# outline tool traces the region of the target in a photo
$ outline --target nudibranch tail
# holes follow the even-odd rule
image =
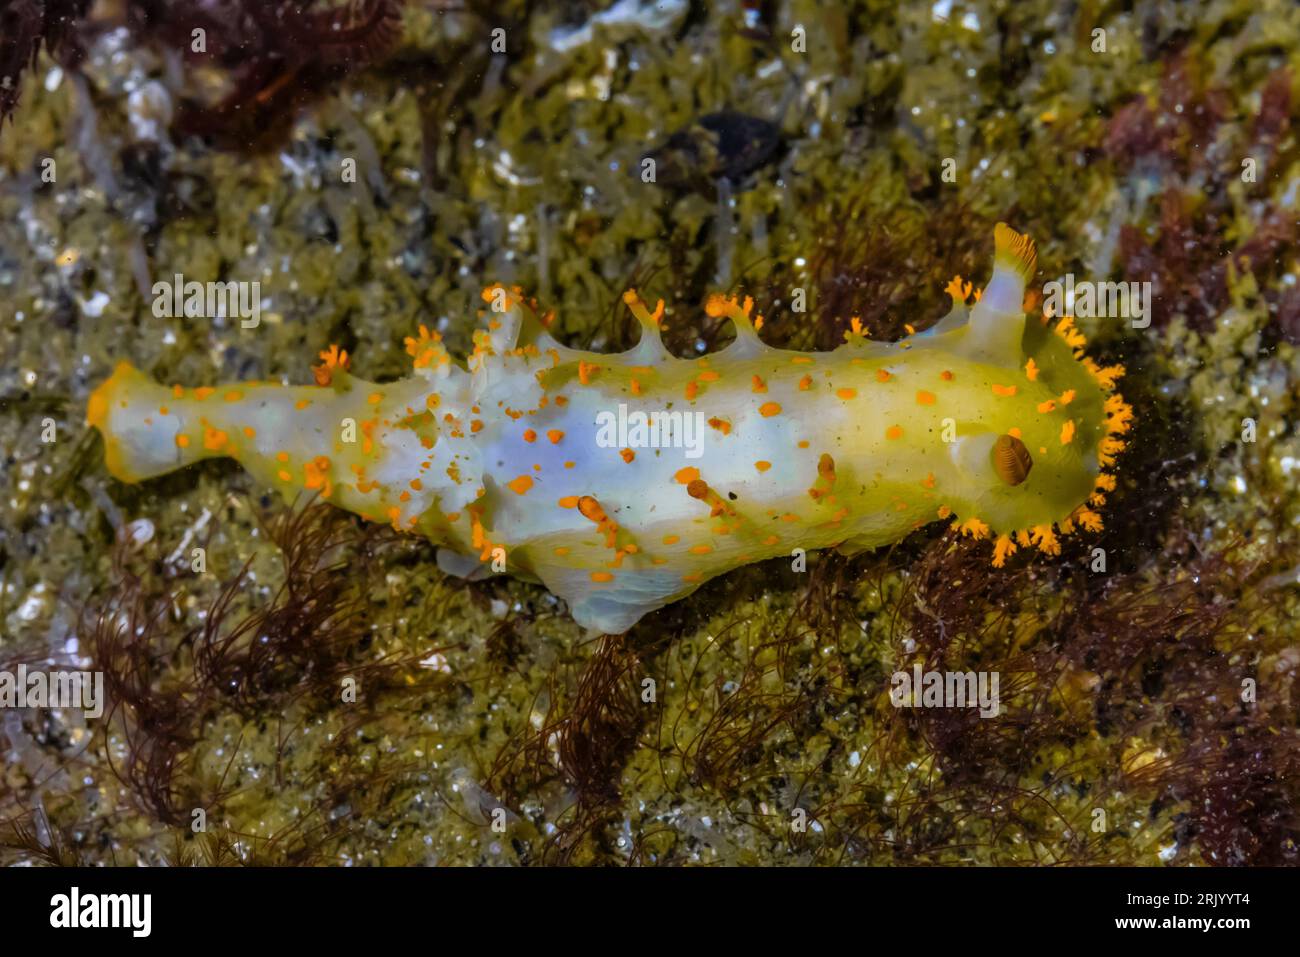
[[[936,520],[951,520],[963,535],[993,540],[992,563],[1001,567],[1019,547],[1059,553],[1061,537],[1077,528],[1095,531],[1133,413],[1113,388],[1122,368],[1097,366],[1069,317],[1025,322],[1024,293],[1037,265],[1033,241],[999,223],[992,278],[970,308],[971,284],[955,279],[948,287],[954,307],[936,326],[895,343],[868,341],[856,323],[841,347],[826,353],[798,353],[763,344],[752,301],[715,295],[704,308],[736,325],[736,340],[723,351],[691,360],[672,357],[661,342],[662,301],[651,311],[632,290],[623,299],[643,330],[639,343],[620,355],[599,354],[563,347],[519,290],[494,285],[483,291],[485,324],[464,364],[451,357],[436,333],[423,326],[405,341],[413,376],[381,385],[354,376],[347,353],[331,347],[313,370],[314,386],[248,383],[196,388],[159,385],[125,362],[91,395],[87,420],[104,435],[108,470],[123,481],[141,481],[211,456],[234,456],[261,482],[294,497],[308,490],[367,518],[423,535],[440,545],[439,567],[468,577],[502,570],[546,585],[583,625],[614,633],[733,567],[801,550],[877,548]]]

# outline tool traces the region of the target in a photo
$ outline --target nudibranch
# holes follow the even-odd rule
[[[138,482],[210,457],[234,456],[257,480],[294,497],[310,492],[356,513],[437,542],[440,568],[469,578],[501,571],[539,582],[566,601],[576,622],[609,633],[623,632],[648,613],[692,593],[705,581],[744,564],[832,546],[850,553],[894,542],[932,521],[949,520],[966,535],[992,540],[992,564],[1000,567],[1018,547],[1059,554],[1058,536],[1078,527],[1095,531],[1132,412],[1114,388],[1121,366],[1100,367],[1083,352],[1085,341],[1069,317],[1026,317],[1025,288],[1037,265],[1034,241],[999,223],[992,278],[970,306],[971,285],[956,278],[948,287],[953,309],[933,327],[896,342],[869,341],[855,320],[844,344],[826,354],[788,351],[761,342],[751,302],[715,295],[706,310],[733,321],[737,338],[723,350],[688,361],[671,355],[661,342],[662,301],[653,312],[630,290],[623,299],[643,329],[638,345],[618,355],[599,354],[563,347],[521,292],[494,285],[484,291],[488,320],[463,368],[426,327],[405,341],[415,369],[409,379],[379,384],[351,375],[347,354],[331,346],[314,368],[315,386],[247,383],[191,388],[161,386],[125,362],[90,396],[87,420],[104,435],[107,468],[118,480]]]

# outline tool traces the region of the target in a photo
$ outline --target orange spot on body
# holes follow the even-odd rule
[[[896,440],[901,438],[903,434],[903,429],[899,426],[895,425],[890,427],[886,431],[886,438],[890,440]]]
[[[506,484],[512,491],[521,496],[527,493],[534,486],[534,480],[531,476],[525,475],[520,475]]]
[[[774,402],[767,402],[759,407],[759,413],[764,417],[772,417],[781,413],[782,409],[781,404]]]
[[[922,405],[934,405],[938,399],[934,393],[924,390],[918,390],[916,394],[916,403]]]

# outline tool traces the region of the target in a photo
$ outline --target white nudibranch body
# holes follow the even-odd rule
[[[612,634],[740,564],[831,546],[853,551],[893,542],[931,521],[951,518],[968,535],[995,538],[995,566],[1022,545],[1058,552],[1057,532],[1101,527],[1095,510],[1115,483],[1108,473],[1132,414],[1112,386],[1120,368],[1100,369],[1082,353],[1083,341],[1069,319],[1027,322],[1020,303],[1037,258],[1031,240],[999,225],[994,276],[972,309],[965,308],[970,284],[950,283],[954,309],[933,328],[896,343],[869,342],[856,331],[830,353],[800,353],[768,347],[757,336],[750,303],[715,297],[707,308],[734,321],[738,339],[719,353],[689,361],[671,356],[660,341],[661,304],[652,314],[632,292],[624,298],[644,329],[637,347],[616,356],[567,349],[552,338],[522,296],[498,286],[485,290],[489,319],[463,369],[426,328],[405,342],[415,364],[412,378],[378,385],[349,374],[346,352],[323,352],[314,387],[248,383],[193,389],[160,386],[125,362],[91,396],[87,418],[105,436],[107,468],[122,481],[141,481],[211,456],[234,456],[258,479],[293,496],[307,490],[360,515],[439,542],[439,566],[466,577],[499,569],[541,583],[566,601],[577,622]]]

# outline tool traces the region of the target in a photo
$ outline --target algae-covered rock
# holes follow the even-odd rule
[[[0,145],[0,672],[24,662],[106,672],[108,709],[96,720],[69,709],[0,709],[0,862],[293,864],[1296,863],[1297,738],[1297,353],[1295,317],[1299,20],[1286,0],[1147,5],[790,3],[766,4],[568,4],[558,12],[498,3],[491,25],[412,4],[394,37],[356,50],[348,68],[259,73],[249,61],[174,55],[160,36],[88,13],[82,60],[46,50],[26,73]],[[1096,356],[1119,364],[1137,417],[1098,531],[1069,537],[1058,556],[1025,549],[995,570],[984,547],[934,523],[888,550],[781,558],[736,570],[616,637],[585,634],[540,584],[444,576],[428,543],[378,530],[320,503],[288,506],[229,463],[211,462],[135,487],[111,479],[84,414],[89,393],[122,360],[189,387],[238,378],[310,383],[318,353],[337,343],[371,380],[409,374],[405,340],[423,323],[460,356],[472,350],[487,284],[518,285],[554,318],[550,330],[570,345],[620,350],[636,339],[621,294],[666,300],[665,341],[692,358],[727,339],[702,307],[712,291],[751,295],[773,344],[832,349],[857,319],[878,339],[937,322],[953,272],[982,285],[992,223],[1011,221],[1038,240],[1040,279],[1150,283],[1149,316],[1077,316]],[[999,675],[999,713],[897,706],[894,678],[914,670]],[[260,283],[261,317],[167,315],[152,287],[175,278]],[[231,144],[234,103],[261,128]]]

